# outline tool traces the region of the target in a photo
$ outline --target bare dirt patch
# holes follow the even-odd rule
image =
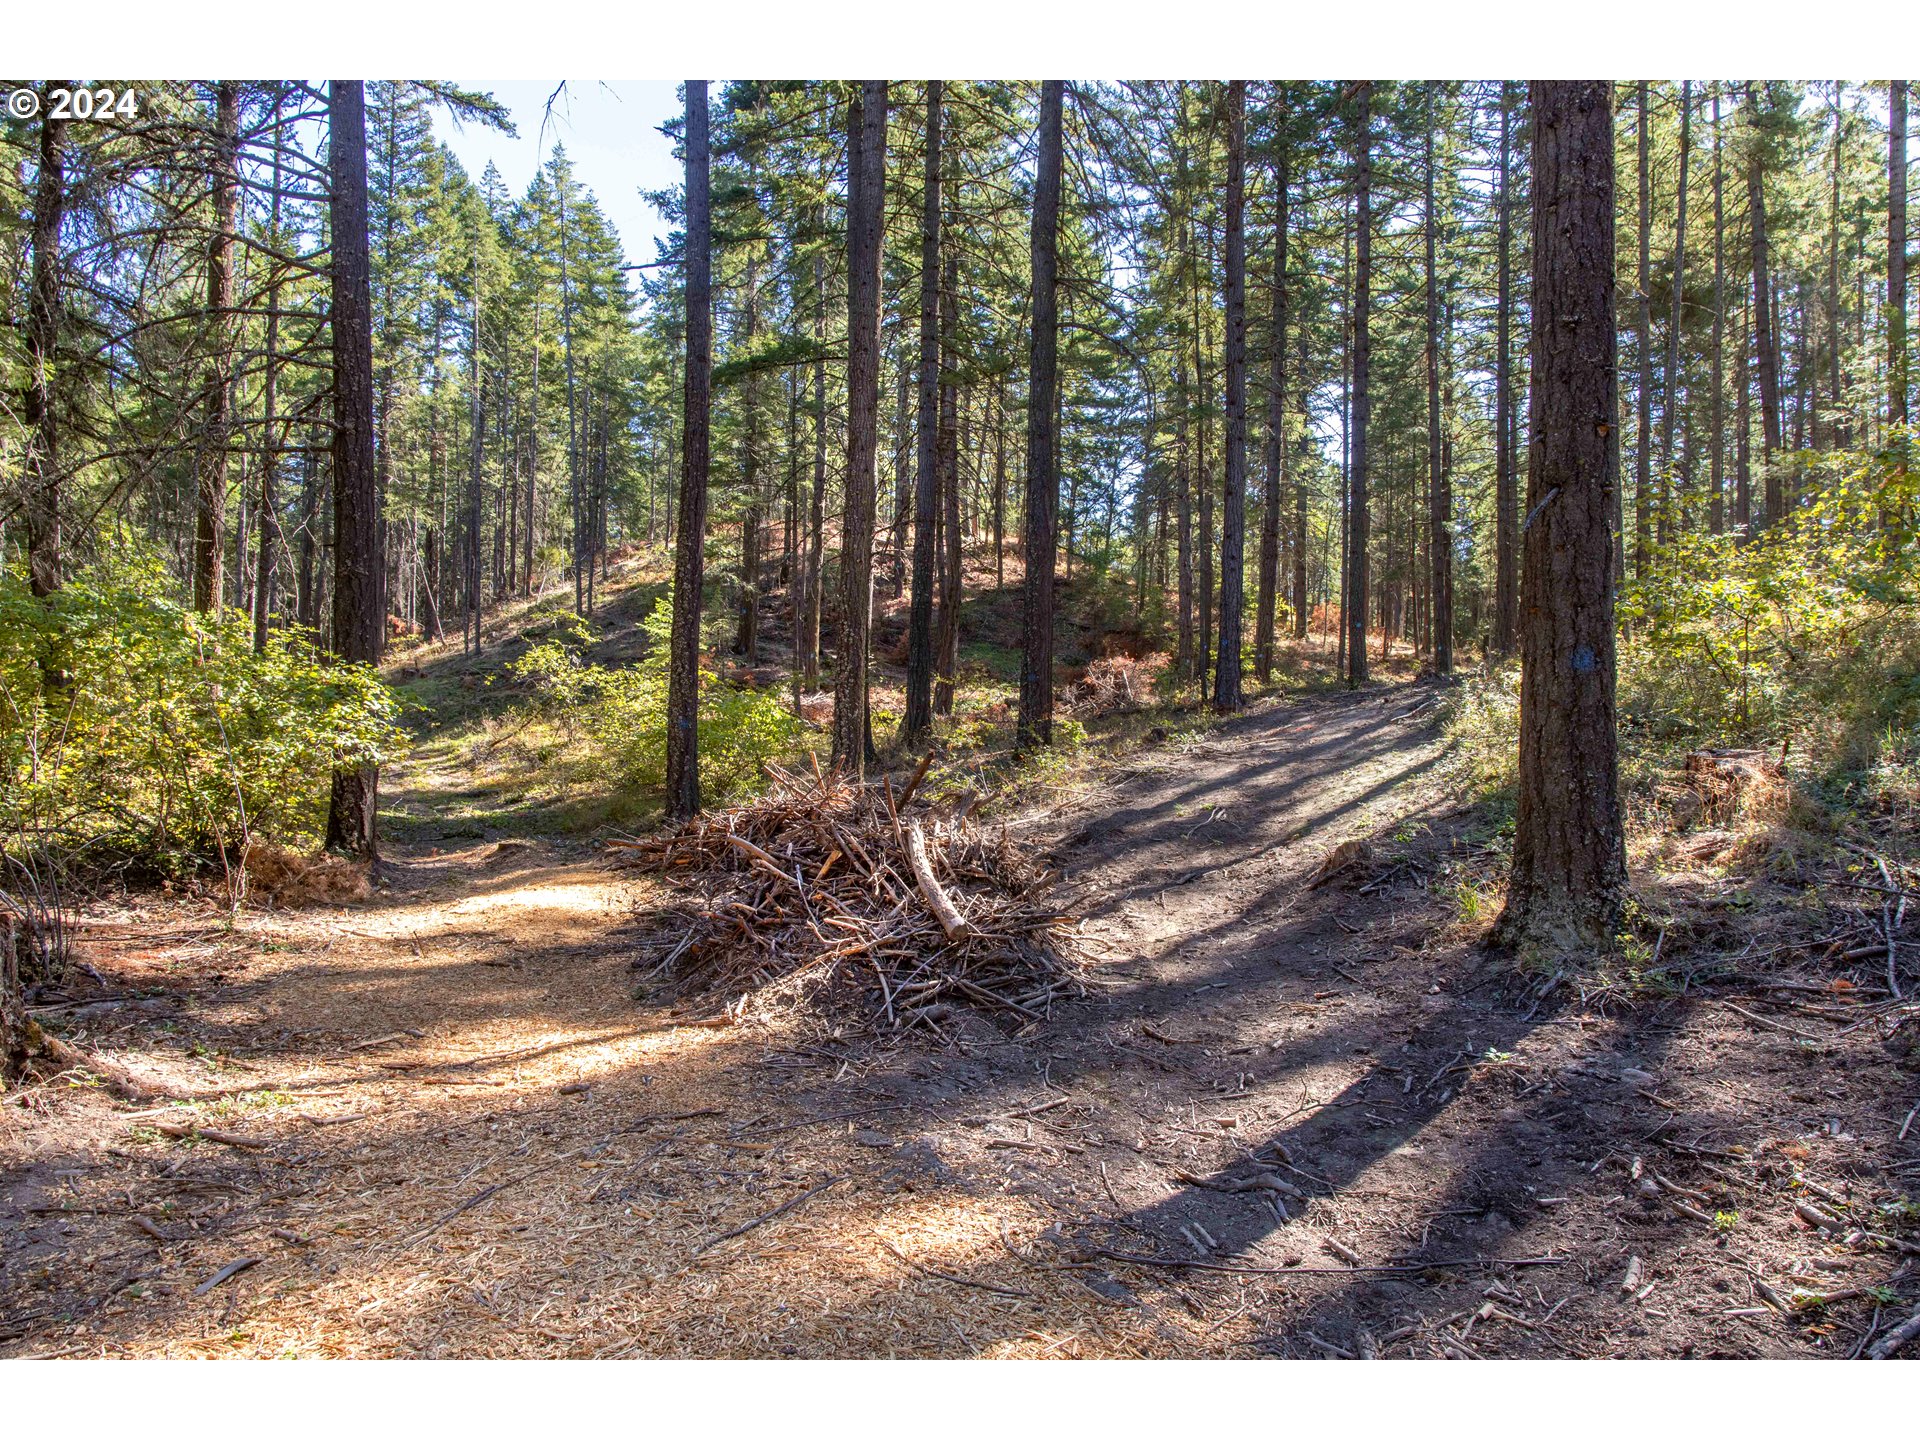
[[[1723,990],[1587,1002],[1487,958],[1434,889],[1442,870],[1486,840],[1450,793],[1429,688],[1413,686],[1267,705],[1194,743],[1138,758],[1132,773],[1011,821],[1067,870],[1065,893],[1097,947],[1096,991],[1023,1034],[973,1014],[942,1044],[843,1031],[809,1011],[718,1027],[636,999],[634,965],[659,959],[662,891],[542,840],[396,853],[384,889],[362,904],[222,917],[152,901],[88,915],[80,951],[102,981],[62,1002],[65,1033],[180,1101],[124,1103],[74,1077],[6,1098],[0,1128],[0,1353],[91,1355],[1848,1355],[1920,1304],[1903,1246],[1920,1143],[1902,1012],[1836,991],[1801,1011],[1768,1009]],[[1326,857],[1353,840],[1367,849],[1313,885]]]

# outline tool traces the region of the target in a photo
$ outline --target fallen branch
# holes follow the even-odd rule
[[[703,1243],[692,1252],[694,1257],[705,1253],[725,1241],[736,1238],[785,1215],[820,1193],[842,1182],[847,1177],[835,1176],[790,1199],[772,1210]]]
[[[1001,1286],[957,1275],[925,1265],[909,1258],[884,1239],[879,1244],[905,1266],[921,1274],[950,1283],[1011,1297],[1032,1298],[1032,1292],[1026,1290]]]
[[[1883,1336],[1867,1351],[1867,1358],[1874,1360],[1889,1359],[1905,1345],[1920,1335],[1920,1310],[1917,1311],[1900,1325]]]
[[[200,1126],[192,1122],[159,1122],[154,1127],[159,1133],[170,1138],[181,1139],[195,1138],[207,1140],[245,1150],[262,1150],[268,1148],[270,1142],[226,1130]]]
[[[233,1277],[261,1262],[262,1257],[250,1256],[231,1261],[195,1288],[193,1293],[197,1296],[203,1296]]]
[[[917,820],[909,820],[905,829],[908,854],[919,891],[950,940],[978,934],[976,930],[959,912],[940,884],[927,855],[924,831]]]

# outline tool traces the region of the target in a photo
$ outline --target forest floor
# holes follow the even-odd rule
[[[443,768],[398,775],[390,803],[421,818],[390,851],[379,889],[346,903],[226,913],[154,896],[88,907],[75,946],[96,986],[55,1007],[65,1032],[163,1100],[126,1100],[69,1078],[15,1094],[0,1115],[0,1356],[1525,1356],[1847,1356],[1920,1303],[1901,1241],[1843,1243],[1842,1230],[1910,1228],[1920,1129],[1884,1024],[1833,1019],[1849,1002],[1820,978],[1661,994],[1554,988],[1483,950],[1462,889],[1490,853],[1491,830],[1449,783],[1431,684],[1268,701],[1200,736],[1175,736],[1008,820],[1054,860],[1099,952],[1095,993],[1018,1036],[972,1016],[946,1043],[872,1036],[801,1014],[714,1029],[636,997],[634,962],[651,959],[666,891],[579,839],[435,836],[424,822]],[[1712,883],[1695,878],[1656,897],[1661,906],[1715,907]],[[1344,841],[1372,852],[1317,886],[1313,874]]]

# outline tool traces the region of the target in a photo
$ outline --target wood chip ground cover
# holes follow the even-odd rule
[[[1911,1189],[1920,1160],[1910,1012],[1871,992],[1865,969],[1754,935],[1700,887],[1691,919],[1699,952],[1749,956],[1667,996],[1550,991],[1482,953],[1433,883],[1485,841],[1453,802],[1424,690],[1394,687],[1261,707],[1194,744],[1154,753],[1127,778],[1011,828],[1066,873],[1049,902],[1083,917],[1093,986],[1037,1023],[961,1009],[939,1036],[878,1030],[826,1009],[767,1007],[730,1025],[635,997],[636,974],[677,900],[660,882],[559,842],[396,849],[386,887],[361,905],[249,912],[231,932],[203,910],[153,899],[88,913],[79,950],[99,976],[62,1022],[67,1039],[112,1062],[149,1093],[131,1101],[73,1074],[10,1096],[0,1111],[0,1355],[709,1356],[1845,1356],[1863,1351],[1916,1310]],[[1368,858],[1310,887],[1330,852],[1363,839]]]

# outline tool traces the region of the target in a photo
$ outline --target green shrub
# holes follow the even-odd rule
[[[1829,458],[1827,481],[1785,520],[1748,541],[1728,536],[1684,536],[1665,551],[1647,579],[1626,586],[1620,612],[1630,637],[1622,644],[1619,694],[1622,725],[1643,730],[1656,741],[1712,745],[1790,742],[1831,770],[1854,771],[1912,749],[1920,728],[1920,582],[1911,523],[1913,477],[1890,452]]]
[[[641,625],[651,640],[643,659],[631,666],[615,668],[584,663],[575,647],[588,642],[585,633],[551,637],[534,644],[508,667],[512,676],[531,690],[529,704],[592,748],[617,788],[633,794],[657,794],[665,785],[669,641],[672,623],[671,601],[662,597]],[[726,682],[702,666],[698,735],[702,797],[709,802],[724,800],[752,787],[760,778],[764,762],[789,752],[802,726],[775,694]]]
[[[157,562],[135,556],[120,560],[42,600],[15,574],[0,575],[0,833],[66,848],[94,845],[173,870],[194,856],[239,852],[249,838],[292,843],[317,837],[335,764],[383,763],[401,748],[398,701],[370,668],[323,662],[300,635],[273,631],[263,654],[253,653],[248,616],[196,614],[168,597],[172,586]]]
[[[1740,746],[1785,747],[1809,766],[1835,775],[1913,767],[1920,756],[1920,561],[1911,520],[1920,465],[1908,446],[1865,455],[1826,456],[1826,471],[1786,520],[1752,538],[1686,534],[1660,550],[1647,576],[1622,588],[1617,683],[1624,789],[1644,788],[1670,768],[1682,749]],[[1464,778],[1480,794],[1510,794],[1517,771],[1519,668],[1512,662],[1462,684],[1447,700],[1446,728]]]
[[[1511,799],[1517,783],[1520,666],[1511,661],[1492,667],[1486,674],[1466,679],[1444,699],[1443,722],[1451,748],[1451,761],[1470,790],[1479,795]]]

